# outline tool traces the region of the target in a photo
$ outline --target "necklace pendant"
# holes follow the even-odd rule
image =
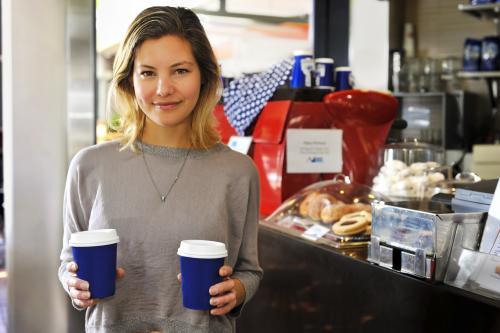
[[[164,202],[165,202],[166,198],[166,196],[161,196],[161,201]]]

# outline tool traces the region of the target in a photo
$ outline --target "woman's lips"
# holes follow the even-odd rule
[[[180,103],[181,102],[165,102],[161,103],[154,103],[155,108],[156,108],[163,111],[170,110],[171,110],[177,107]]]

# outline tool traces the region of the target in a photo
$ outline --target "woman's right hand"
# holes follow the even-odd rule
[[[89,284],[88,282],[78,278],[76,273],[78,269],[78,265],[74,262],[70,262],[67,266],[67,271],[71,274],[71,278],[69,278],[67,283],[70,296],[74,304],[79,307],[85,309],[98,303],[98,299],[90,299],[91,295],[89,289]],[[118,279],[124,276],[125,272],[122,268],[118,268],[116,274]]]
[[[88,282],[78,278],[76,274],[78,267],[75,262],[70,262],[67,266],[67,270],[71,275],[67,282],[69,294],[74,304],[78,307],[83,308],[87,308],[96,304],[95,300],[90,298],[89,284]]]

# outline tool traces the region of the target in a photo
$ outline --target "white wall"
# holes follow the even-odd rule
[[[349,54],[349,61],[355,81],[356,88],[380,90],[387,90],[388,81],[389,49],[389,1],[371,0],[350,0]]]
[[[9,333],[55,333],[67,331],[67,302],[57,278],[58,256],[60,249],[62,230],[61,216],[63,190],[66,171],[66,118],[65,53],[65,0],[34,1],[30,0],[2,0],[3,84],[3,106],[5,203],[8,281],[8,309]]]

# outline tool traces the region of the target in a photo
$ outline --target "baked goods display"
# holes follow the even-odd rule
[[[387,200],[369,187],[359,184],[336,180],[329,180],[316,183],[309,186],[287,200],[270,216],[263,221],[280,227],[302,232],[316,225],[322,226],[324,230],[329,230],[321,239],[336,247],[366,245],[370,238],[372,217],[371,212],[371,201],[376,200]]]
[[[311,191],[304,196],[299,205],[299,212],[300,216],[307,218],[313,221],[319,221],[325,224],[333,224],[332,229],[335,234],[343,236],[349,236],[357,234],[364,233],[371,223],[371,208],[370,204],[364,203],[347,203],[326,192],[315,191]],[[362,220],[364,223],[358,223],[352,226],[348,226],[350,220],[345,220],[346,217],[354,219],[358,222]],[[337,228],[336,225],[340,223],[344,224],[342,228]],[[362,224],[363,228],[360,228]]]
[[[373,190],[379,192],[392,198],[416,198],[420,199],[429,198],[434,195],[439,183],[443,182],[446,178],[440,164],[433,161],[412,163],[408,165],[402,161],[398,160],[388,160],[381,168],[378,174],[373,180]]]

